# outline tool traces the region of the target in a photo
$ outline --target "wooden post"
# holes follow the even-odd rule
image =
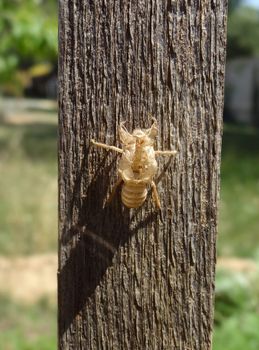
[[[131,350],[158,349],[211,349],[216,251],[215,250],[219,181],[226,31],[226,0],[183,1],[145,0],[134,1],[96,0],[59,0],[59,7],[59,178],[59,260],[58,283],[59,315],[59,349],[127,349]],[[149,127],[151,122],[150,114],[156,118],[159,126],[158,147],[162,149],[178,149],[178,156],[170,161],[160,162],[158,184],[162,209],[160,214],[155,208],[150,195],[141,209],[129,210],[122,206],[119,192],[109,206],[103,206],[117,178],[116,167],[118,155],[90,147],[90,139],[119,146],[117,129],[119,122],[125,121],[129,131],[136,127]]]

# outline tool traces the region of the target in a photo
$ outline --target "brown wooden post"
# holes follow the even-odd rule
[[[215,250],[219,180],[226,34],[226,0],[195,1],[149,0],[128,1],[106,0],[59,0],[59,7],[59,178],[59,260],[58,283],[59,315],[59,349],[128,349],[132,350],[157,349],[211,349],[216,251]],[[129,131],[136,127],[148,127],[151,122],[150,115],[155,116],[159,124],[158,149],[178,149],[178,156],[170,161],[161,161],[158,188],[161,199],[162,211],[158,213],[149,197],[141,209],[129,210],[122,206],[118,192],[110,206],[102,206],[116,180],[117,154],[89,147],[91,139],[119,146],[117,128],[120,121],[126,120]]]

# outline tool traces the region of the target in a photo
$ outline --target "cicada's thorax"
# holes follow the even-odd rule
[[[123,154],[119,166],[119,173],[123,180],[123,184],[121,194],[122,201],[124,205],[130,208],[136,208],[142,205],[146,199],[147,193],[147,185],[150,184],[157,170],[157,162],[156,162],[154,150],[152,145],[143,145],[139,142],[135,142],[137,143],[125,146]]]

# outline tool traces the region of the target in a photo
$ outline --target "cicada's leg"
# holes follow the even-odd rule
[[[159,197],[158,192],[156,186],[156,185],[153,180],[151,183],[153,198],[154,202],[155,201],[156,205],[160,210],[161,208],[161,206]]]
[[[123,150],[115,146],[108,145],[103,143],[96,142],[95,140],[91,140],[91,144],[97,147],[103,148],[107,150],[111,150],[115,151],[119,153],[123,153]]]
[[[155,153],[155,155],[169,156],[173,156],[177,154],[177,151],[175,150],[171,150],[173,151],[169,150],[162,151],[160,150],[156,150]]]
[[[119,178],[113,187],[112,191],[107,201],[107,204],[111,203],[111,202],[113,199],[117,189],[120,185],[123,180],[121,179],[123,178]]]

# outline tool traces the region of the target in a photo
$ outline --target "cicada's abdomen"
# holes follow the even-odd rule
[[[130,182],[124,182],[123,186],[122,187],[121,195],[122,201],[125,206],[129,208],[136,208],[141,206],[144,202],[146,198],[147,194],[147,192],[146,183],[138,183],[138,184]]]

